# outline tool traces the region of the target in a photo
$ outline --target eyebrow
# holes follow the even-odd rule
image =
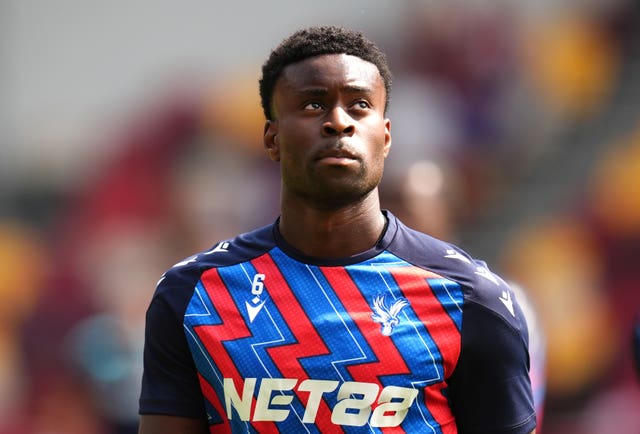
[[[293,90],[293,93],[301,95],[317,96],[321,96],[326,95],[329,93],[328,89],[324,87],[319,87],[317,88],[309,88]],[[341,88],[342,91],[346,91],[348,93],[371,93],[372,89],[366,86],[352,85],[346,85]]]

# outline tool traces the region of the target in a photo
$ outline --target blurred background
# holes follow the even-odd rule
[[[362,30],[388,53],[395,79],[391,105],[393,148],[381,190],[383,205],[414,227],[458,244],[514,283],[531,311],[532,368],[542,434],[640,433],[640,392],[630,349],[632,326],[640,310],[640,4],[631,0],[492,0],[425,2],[371,0],[308,2],[277,0],[266,2],[132,0],[112,2],[0,0],[0,383],[0,434],[115,434],[136,432],[144,314],[158,278],[173,262],[233,235],[273,221],[278,214],[279,168],[265,157],[261,140],[263,122],[257,88],[261,64],[281,39],[304,25],[337,24]]]

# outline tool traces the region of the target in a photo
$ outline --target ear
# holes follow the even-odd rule
[[[388,156],[391,146],[392,141],[390,129],[391,128],[391,124],[390,119],[385,119],[384,123],[385,131],[385,140],[384,144],[383,153],[385,158]]]
[[[274,161],[280,161],[279,145],[278,130],[278,120],[268,120],[265,122],[263,140],[265,148],[270,158]]]

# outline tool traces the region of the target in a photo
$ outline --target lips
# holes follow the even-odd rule
[[[352,154],[347,152],[325,152],[318,156],[315,160],[316,163],[324,166],[339,167],[345,167],[350,166],[354,164],[358,161],[356,157]]]
[[[334,160],[338,161],[343,160],[357,160],[358,158],[355,154],[346,149],[342,147],[331,147],[321,151],[315,156],[315,160]]]

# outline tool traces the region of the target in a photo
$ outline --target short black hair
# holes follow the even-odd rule
[[[272,98],[275,85],[285,67],[308,58],[328,54],[346,54],[358,57],[375,65],[383,79],[386,91],[385,112],[388,108],[392,81],[390,69],[385,55],[378,46],[364,36],[361,32],[334,26],[318,26],[299,30],[283,40],[279,46],[274,49],[262,67],[262,77],[259,81],[259,88],[262,106],[266,119],[272,120]]]

